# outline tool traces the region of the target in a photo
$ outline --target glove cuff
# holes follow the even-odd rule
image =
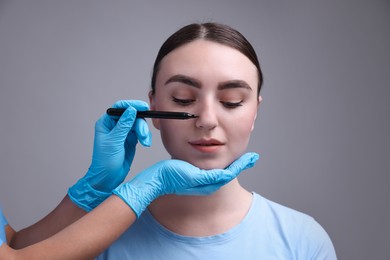
[[[142,213],[151,202],[153,199],[148,198],[147,194],[140,189],[138,189],[135,187],[130,184],[132,183],[126,183],[119,186],[115,189],[114,189],[112,193],[119,197],[133,210],[137,217],[138,219]]]
[[[78,182],[68,189],[68,195],[74,204],[75,204],[79,207],[88,212],[95,208],[112,194],[111,192],[104,192],[96,190],[83,178],[78,181]]]

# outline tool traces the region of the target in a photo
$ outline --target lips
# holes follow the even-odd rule
[[[194,145],[207,146],[218,145],[222,145],[224,144],[220,141],[215,139],[201,139],[199,140],[189,141],[190,144]]]
[[[200,140],[189,141],[189,143],[192,147],[201,152],[206,153],[210,153],[215,152],[221,147],[225,144],[224,143],[218,140],[214,139],[198,139]]]

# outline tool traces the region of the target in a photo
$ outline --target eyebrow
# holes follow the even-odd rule
[[[196,88],[200,88],[201,87],[201,83],[196,79],[191,77],[179,74],[171,77],[165,82],[165,86],[166,85],[173,82],[177,82],[185,84]],[[218,90],[232,89],[235,88],[242,88],[250,90],[252,90],[252,89],[248,83],[243,80],[228,80],[230,81],[223,82],[218,84]]]
[[[180,75],[175,75],[169,78],[165,83],[165,85],[166,85],[173,82],[177,82],[185,84],[196,88],[200,88],[201,87],[201,83],[197,80],[194,78],[178,74]]]
[[[252,90],[252,89],[248,83],[242,80],[232,80],[224,82],[223,82],[218,85],[218,90],[230,89],[235,88],[242,88],[250,90]]]

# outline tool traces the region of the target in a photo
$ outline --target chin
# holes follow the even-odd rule
[[[205,154],[201,155],[192,153],[188,153],[181,151],[174,151],[176,152],[171,151],[171,159],[177,159],[185,161],[201,169],[207,170],[214,169],[224,169],[232,163],[236,159],[240,156],[239,155],[231,154],[231,152],[228,156],[226,152],[221,153],[209,154]]]
[[[215,158],[207,158],[209,159],[202,158],[204,159],[193,160],[195,159],[189,160],[188,161],[188,162],[201,169],[207,170],[216,169],[223,169],[230,165],[230,164],[232,161],[227,160],[223,160]]]

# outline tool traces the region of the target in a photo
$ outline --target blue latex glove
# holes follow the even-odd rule
[[[105,114],[95,123],[95,132],[92,162],[86,175],[68,190],[68,194],[72,201],[81,208],[87,211],[92,210],[108,197],[112,194],[112,190],[118,186],[126,178],[133,160],[138,140],[143,146],[151,146],[151,133],[145,120],[143,119],[136,119],[136,111],[142,111],[149,110],[148,104],[142,101],[135,100],[133,101],[118,101],[112,106],[115,108],[127,108],[120,118],[111,116]]]
[[[153,200],[162,195],[168,194],[185,195],[209,195],[218,190],[219,188],[238,176],[242,171],[253,166],[260,156],[255,153],[246,153],[225,169],[202,170],[184,161],[178,160],[165,160],[160,162],[141,172],[128,182],[121,185],[112,192],[121,198],[129,205],[138,217]]]
[[[4,215],[3,214],[1,207],[0,208],[0,247],[3,242],[6,242],[6,239],[5,226],[9,224],[8,223]]]

